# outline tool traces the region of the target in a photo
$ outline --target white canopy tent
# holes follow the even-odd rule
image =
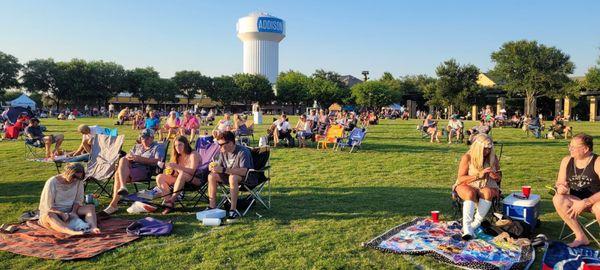
[[[25,94],[22,94],[22,95],[15,99],[9,102],[10,106],[13,107],[21,107],[25,108],[29,107],[31,110],[35,110],[36,108],[36,103]]]

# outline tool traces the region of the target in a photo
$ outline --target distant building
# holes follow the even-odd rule
[[[349,88],[350,88],[355,85],[359,83],[362,83],[363,81],[351,75],[345,75],[340,77],[342,82]]]

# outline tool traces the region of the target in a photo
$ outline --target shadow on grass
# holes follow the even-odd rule
[[[401,152],[416,153],[433,152],[437,153],[464,152],[463,147],[454,147],[457,145],[452,145],[453,147],[439,147],[443,145],[447,146],[449,144],[438,144],[426,145],[418,144],[420,145],[412,144],[396,144],[374,143],[369,143],[365,142],[361,147],[362,149],[367,150],[379,152]]]
[[[272,198],[273,208],[265,212],[264,208],[256,207],[254,210],[268,217],[274,218],[286,224],[295,220],[306,219],[329,220],[333,219],[380,218],[399,215],[406,216],[427,216],[432,209],[440,210],[444,213],[451,214],[451,206],[450,190],[441,188],[384,187],[292,187],[288,188],[276,188]]]
[[[0,182],[0,204],[5,203],[9,204],[12,203],[35,203],[39,202],[40,195],[44,185],[44,181],[21,181],[19,182]]]

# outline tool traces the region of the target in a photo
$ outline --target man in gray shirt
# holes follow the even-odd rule
[[[212,163],[209,167],[210,173],[208,177],[209,209],[216,208],[216,198],[218,183],[226,181],[229,183],[231,198],[232,199],[229,216],[229,222],[234,221],[242,215],[237,210],[237,201],[239,189],[239,183],[243,181],[248,169],[253,169],[253,163],[250,151],[247,147],[235,144],[235,136],[233,132],[227,131],[217,134],[216,140],[220,147],[219,159],[216,163]],[[245,183],[252,185],[256,183],[257,178],[251,173]]]
[[[136,144],[128,154],[120,159],[114,179],[113,193],[113,197],[108,207],[101,212],[100,215],[107,216],[115,213],[118,209],[118,203],[121,195],[127,195],[128,193],[126,186],[127,183],[144,180],[150,174],[152,166],[156,166],[159,161],[163,161],[166,151],[162,145],[154,141],[154,132],[150,129],[145,129],[141,131],[139,139],[140,143]]]

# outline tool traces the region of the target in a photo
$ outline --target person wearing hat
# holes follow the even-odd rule
[[[113,189],[113,197],[108,207],[107,207],[99,214],[106,216],[113,214],[118,210],[118,203],[121,195],[128,195],[128,191],[126,187],[127,183],[138,181],[146,179],[151,171],[151,166],[156,166],[163,158],[165,151],[161,146],[161,145],[154,141],[154,131],[147,129],[141,131],[138,142],[126,156],[120,158],[114,179],[115,179]]]
[[[447,127],[448,135],[448,144],[452,144],[452,137],[455,133],[456,141],[460,140],[460,134],[462,133],[463,129],[463,124],[460,120],[458,115],[454,114],[451,118],[448,123]]]

